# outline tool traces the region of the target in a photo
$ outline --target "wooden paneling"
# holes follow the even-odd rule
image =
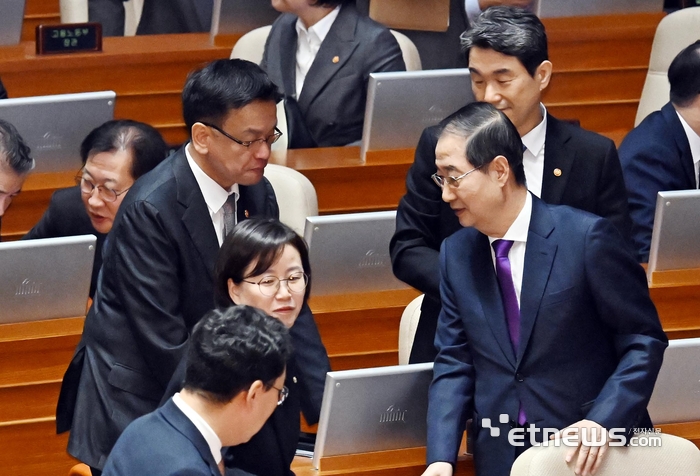
[[[33,41],[35,38],[35,27],[41,24],[60,24],[60,7],[59,0],[26,0],[24,19],[22,29],[22,41]]]

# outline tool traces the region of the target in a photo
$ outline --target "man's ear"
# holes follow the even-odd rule
[[[265,390],[265,384],[261,380],[257,380],[252,383],[247,392],[246,397],[246,402],[251,404],[255,402]]]
[[[489,170],[493,175],[498,182],[502,186],[506,184],[510,176],[511,172],[510,166],[506,157],[502,155],[498,155],[493,159],[489,165]]]
[[[210,145],[210,142],[213,138],[210,128],[199,122],[193,124],[191,131],[191,141],[192,145],[197,152],[202,155],[208,154]]]
[[[542,91],[547,87],[551,79],[552,71],[552,64],[549,60],[545,60],[538,66],[536,70],[534,75],[534,79],[538,82],[539,90]]]

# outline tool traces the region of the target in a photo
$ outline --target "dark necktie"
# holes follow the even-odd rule
[[[234,227],[236,223],[236,201],[235,203],[236,193],[231,193],[228,197],[222,208],[224,212],[224,238],[230,234]]]
[[[500,289],[511,343],[516,356],[519,348],[520,332],[520,310],[516,294],[512,277],[512,272],[508,254],[513,244],[513,241],[507,240],[495,240],[492,244],[496,258],[496,274]],[[526,423],[526,416],[521,403],[519,404],[518,424],[522,426]]]

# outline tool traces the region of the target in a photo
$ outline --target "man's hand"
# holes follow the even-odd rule
[[[532,0],[479,0],[479,6],[482,11],[492,6],[502,5],[509,6],[524,8],[528,7],[532,2]]]
[[[453,468],[450,463],[442,462],[436,462],[429,465],[422,475],[423,476],[453,476]]]
[[[558,433],[549,437],[552,439],[566,437],[571,441],[576,441],[579,443],[567,451],[565,458],[566,463],[570,463],[577,451],[579,451],[574,470],[576,475],[589,476],[595,474],[602,462],[604,456],[607,451],[609,440],[607,430],[597,423],[593,421],[584,419],[563,429]]]

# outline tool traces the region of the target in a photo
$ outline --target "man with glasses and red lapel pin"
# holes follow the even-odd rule
[[[217,253],[225,235],[236,223],[249,217],[278,217],[279,212],[273,189],[262,174],[270,156],[270,147],[281,135],[276,126],[276,103],[281,98],[277,89],[258,65],[242,60],[217,60],[190,74],[182,92],[184,118],[191,137],[190,141],[133,185],[121,204],[104,251],[104,259],[93,304],[86,319],[82,339],[64,378],[57,409],[57,432],[71,430],[67,452],[91,467],[94,474],[99,474],[116,440],[127,425],[138,417],[155,410],[183,353],[192,328],[214,305],[213,274]],[[303,312],[298,320],[315,327],[311,314]]]
[[[486,102],[473,102],[445,120],[437,141],[435,185],[463,228],[444,240],[439,254],[441,307],[434,344],[438,350],[429,392],[427,454],[428,467],[422,476],[452,476],[466,421],[471,420],[475,476],[509,476],[513,461],[527,448],[559,434],[569,435],[565,460],[576,475],[593,475],[599,467],[609,444],[608,431],[619,441],[634,429],[652,429],[647,408],[668,342],[647,287],[646,275],[617,229],[607,219],[567,206],[548,205],[527,190],[520,133],[505,114]]]
[[[83,165],[76,178],[77,186],[56,191],[52,196],[47,210],[39,221],[22,239],[34,239],[94,234],[97,238],[89,297],[94,297],[99,273],[102,263],[102,250],[107,234],[111,229],[119,207],[130,188],[138,178],[151,170],[166,158],[167,147],[159,132],[150,125],[130,120],[113,120],[105,123],[92,130],[82,142],[80,153]]]

